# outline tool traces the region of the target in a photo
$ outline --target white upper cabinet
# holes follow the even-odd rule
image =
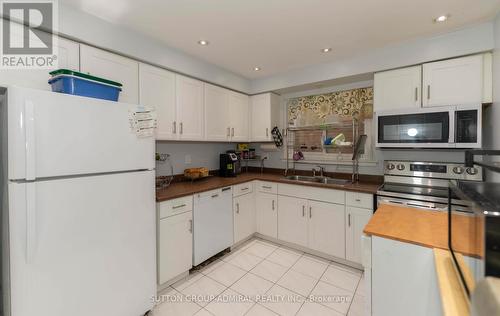
[[[180,140],[204,140],[204,83],[198,80],[179,75],[176,75],[176,99],[177,121],[179,137]]]
[[[409,108],[417,108],[421,106],[421,82],[422,66],[415,66],[406,68],[387,71],[376,73],[374,76],[374,111],[378,112],[380,111]]]
[[[209,84],[205,84],[205,98],[204,102],[205,116],[205,134],[206,140],[213,141],[249,141],[249,123],[248,106],[249,100],[248,96]]]
[[[423,97],[423,106],[440,106],[477,103],[478,104],[483,102],[483,54],[465,57],[424,64],[423,67],[423,86],[424,90]]]
[[[51,86],[48,84],[49,72],[55,69],[31,70],[3,69],[0,72],[0,86],[10,85],[11,84],[30,88],[46,90],[51,90]],[[58,56],[58,64],[57,69],[62,68],[76,71],[80,71],[79,60],[79,44],[75,42],[59,37],[57,42]]]
[[[139,100],[139,63],[134,60],[96,48],[82,44],[80,44],[80,62],[81,72],[87,73],[99,77],[122,83],[122,91],[120,92],[119,101],[122,102],[137,104]]]
[[[231,126],[229,108],[229,99],[227,90],[210,84],[205,84],[204,106],[205,112],[205,136],[208,141],[229,141],[231,137]]]
[[[139,84],[140,104],[148,106],[152,106],[156,109],[158,122],[156,132],[156,139],[161,140],[177,140],[176,111],[175,74],[160,68],[141,63],[139,66]]]
[[[231,136],[231,141],[243,141],[241,142],[249,141],[249,97],[246,95],[230,91],[228,93],[228,101],[230,118]]]
[[[250,141],[272,141],[273,139],[271,133],[272,128],[279,125],[280,105],[280,97],[271,93],[266,93],[264,94],[256,95],[251,97],[251,137]]]

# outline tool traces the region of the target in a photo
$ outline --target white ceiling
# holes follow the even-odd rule
[[[173,47],[250,79],[265,77],[315,64],[331,62],[389,44],[418,37],[442,33],[458,29],[468,25],[491,19],[500,11],[500,0],[246,0],[65,0],[60,1],[108,21],[161,41]],[[433,22],[433,17],[448,13],[451,17],[447,22],[438,24]],[[196,42],[201,39],[209,40],[210,46],[201,46]],[[331,46],[332,53],[323,54],[320,49]],[[252,69],[258,65],[262,70],[257,72]]]

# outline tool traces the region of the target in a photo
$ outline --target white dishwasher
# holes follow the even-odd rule
[[[229,247],[233,245],[233,224],[232,201],[232,187],[226,187],[197,194],[194,199],[193,216],[194,229],[193,230],[193,266],[198,265],[209,258]]]

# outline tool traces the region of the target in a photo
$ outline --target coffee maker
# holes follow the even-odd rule
[[[222,177],[236,177],[239,160],[236,154],[237,153],[222,153],[224,154],[220,154],[220,164],[219,175]]]

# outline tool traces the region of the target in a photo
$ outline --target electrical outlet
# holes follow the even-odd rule
[[[191,155],[185,155],[185,164],[191,164],[192,162],[192,160]]]

